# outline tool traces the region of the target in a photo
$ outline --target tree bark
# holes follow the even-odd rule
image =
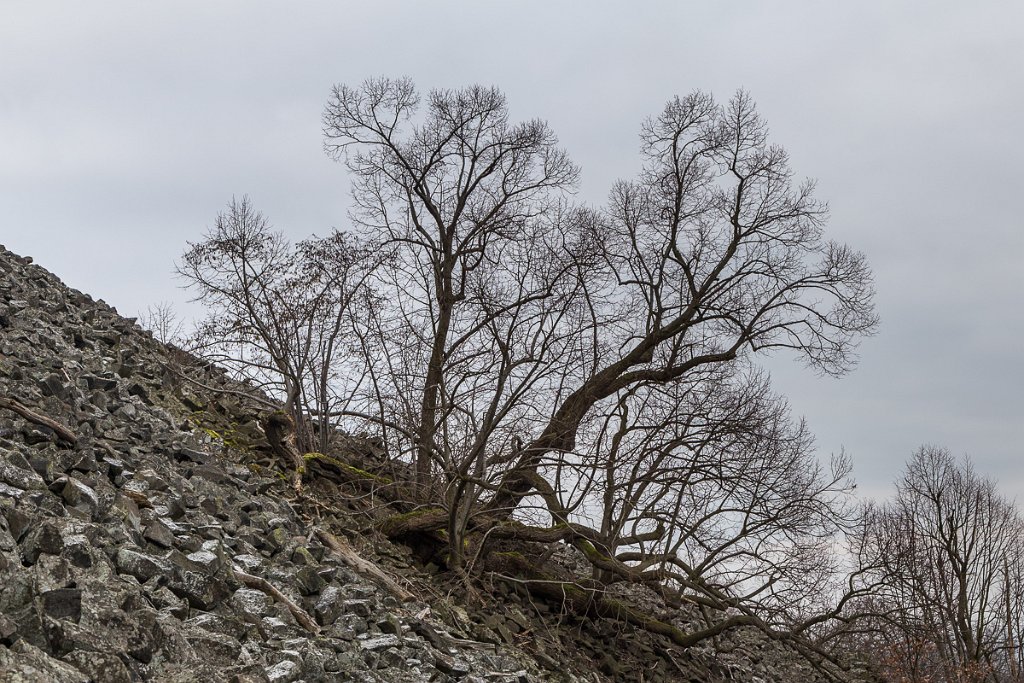
[[[274,411],[263,418],[262,425],[270,446],[275,454],[292,464],[293,470],[292,486],[296,493],[302,493],[302,478],[305,471],[305,465],[304,460],[297,446],[294,420],[288,414],[282,411]]]

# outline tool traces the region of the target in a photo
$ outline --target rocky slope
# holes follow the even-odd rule
[[[165,347],[103,303],[64,286],[53,275],[0,247],[0,399],[6,402],[0,410],[0,681],[434,681],[748,681],[818,681],[819,673],[786,648],[752,631],[738,631],[687,652],[618,624],[571,621],[550,604],[537,604],[500,581],[468,602],[430,566],[419,566],[407,549],[391,545],[373,531],[373,501],[353,496],[333,482],[310,482],[306,495],[297,500],[267,451],[256,421],[262,406],[220,372]],[[367,573],[361,561],[371,562],[400,587]]]

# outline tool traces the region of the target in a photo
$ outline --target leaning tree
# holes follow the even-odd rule
[[[601,597],[611,583],[632,582],[654,587],[671,601],[684,595],[741,613],[708,625],[699,638],[740,623],[761,623],[799,602],[799,585],[817,591],[836,571],[825,551],[845,520],[846,464],[827,471],[817,465],[807,430],[772,392],[757,359],[779,350],[792,351],[818,372],[840,376],[853,367],[857,342],[876,328],[871,273],[862,254],[825,238],[826,207],[814,198],[812,181],[796,182],[784,149],[769,142],[767,128],[744,91],[723,105],[702,92],[673,100],[642,128],[643,171],[633,180],[616,183],[604,209],[574,208],[566,198],[578,174],[545,122],[512,123],[503,95],[490,87],[432,92],[423,100],[409,81],[381,79],[335,89],[323,115],[327,153],[345,162],[353,175],[356,224],[395,255],[374,277],[385,305],[359,332],[374,380],[352,411],[378,425],[386,441],[415,464],[421,499],[383,526],[392,535],[428,535],[442,550],[439,558],[462,573],[480,567],[531,575],[535,591],[567,589],[509,553],[489,552],[504,539],[574,544],[594,566],[577,607],[641,622],[644,618]]]

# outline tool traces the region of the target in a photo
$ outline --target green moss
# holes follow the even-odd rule
[[[597,550],[591,542],[584,540],[582,540],[577,543],[577,547],[584,553],[588,560],[600,562],[611,560],[607,556]]]
[[[224,448],[236,451],[245,454],[252,454],[251,444],[239,430],[240,423],[234,422],[229,422],[225,425],[223,419],[217,419],[205,410],[196,410],[188,415],[187,419],[194,427],[208,436],[212,441],[220,443]]]
[[[392,484],[393,480],[387,477],[375,474],[348,464],[337,458],[317,452],[310,452],[302,456],[307,463],[314,460],[327,463],[345,472],[354,478],[370,480],[380,484]]]
[[[424,516],[433,515],[439,515],[443,517],[447,514],[442,508],[426,508],[394,515],[381,522],[378,527],[381,532],[390,537],[408,532],[413,521]],[[443,525],[443,520],[439,525],[430,524],[428,529],[421,529],[420,532],[434,533],[443,540],[447,541],[447,533],[435,527]]]
[[[517,561],[526,562],[526,558],[522,553],[514,551],[504,551],[493,553],[497,557],[508,558],[509,560],[513,560]]]

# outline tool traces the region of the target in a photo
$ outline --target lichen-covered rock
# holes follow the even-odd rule
[[[124,574],[130,574],[143,583],[156,576],[168,576],[172,570],[172,565],[162,558],[154,556],[128,548],[123,547],[118,550],[115,561],[118,572]]]

